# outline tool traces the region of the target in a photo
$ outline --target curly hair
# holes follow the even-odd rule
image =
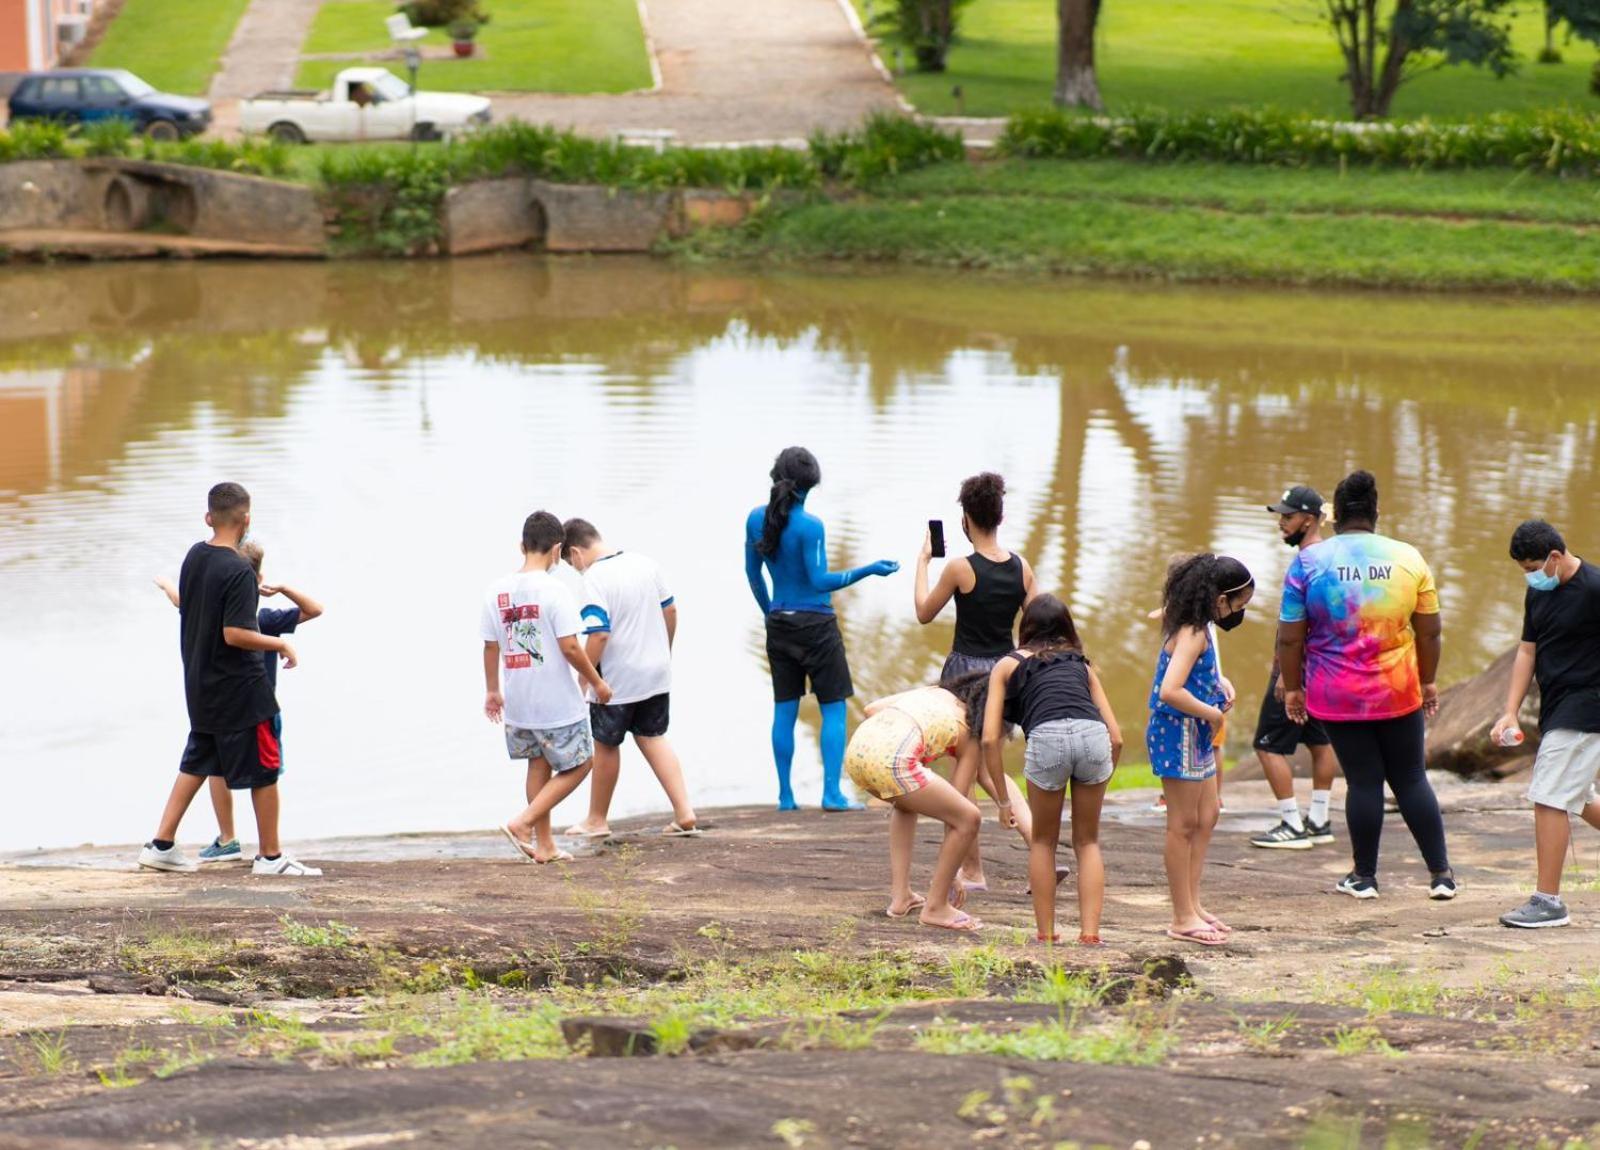
[[[1007,487],[1002,476],[992,472],[983,472],[963,480],[960,488],[958,500],[971,525],[983,531],[995,531],[1003,520],[1003,499]]]
[[[793,446],[780,452],[769,474],[773,482],[763,526],[762,536],[756,547],[757,553],[768,558],[776,557],[781,536],[788,523],[794,504],[800,501],[808,491],[821,482],[820,466],[814,455],[805,447]]]
[[[1237,594],[1254,585],[1253,576],[1238,559],[1209,553],[1201,553],[1178,560],[1169,567],[1163,593],[1163,633],[1169,637],[1185,627],[1204,628],[1217,619],[1216,602],[1219,596]]]
[[[967,724],[970,732],[977,732],[982,728],[984,710],[987,704],[990,672],[981,670],[967,673],[936,685],[954,695],[965,706]]]
[[[1334,514],[1336,527],[1343,528],[1346,524],[1355,523],[1375,524],[1378,517],[1378,489],[1375,477],[1367,470],[1357,470],[1345,477],[1336,487],[1334,497]]]

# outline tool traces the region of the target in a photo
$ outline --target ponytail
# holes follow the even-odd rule
[[[788,447],[779,454],[770,472],[773,483],[764,519],[761,538],[756,547],[757,553],[769,559],[776,556],[782,534],[788,524],[794,505],[802,500],[807,492],[821,481],[820,466],[812,453],[803,447]]]

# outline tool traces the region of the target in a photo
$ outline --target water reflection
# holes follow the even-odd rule
[[[1510,525],[1529,512],[1556,517],[1581,553],[1599,525],[1592,506],[1600,369],[1588,304],[1000,281],[941,274],[743,274],[634,261],[510,259],[411,265],[180,265],[7,269],[0,273],[0,591],[9,607],[0,653],[10,685],[0,738],[53,782],[0,811],[0,847],[136,837],[169,772],[182,723],[171,615],[146,580],[173,567],[197,531],[204,486],[226,473],[253,489],[270,571],[314,589],[335,608],[302,645],[308,663],[283,688],[291,751],[305,749],[296,834],[468,825],[494,817],[515,787],[495,769],[498,746],[476,715],[470,619],[479,585],[514,559],[515,525],[534,503],[597,519],[609,537],[657,556],[674,576],[685,617],[674,724],[703,803],[766,799],[771,788],[759,625],[739,568],[739,527],[779,446],[803,441],[821,457],[826,481],[813,500],[827,520],[836,565],[897,556],[908,571],[838,597],[860,691],[892,690],[935,672],[951,638],[949,620],[918,628],[910,611],[910,566],[925,518],[955,521],[958,480],[983,467],[1004,471],[1013,490],[1003,534],[1073,606],[1126,726],[1138,731],[1156,635],[1146,618],[1172,553],[1205,545],[1237,554],[1274,590],[1289,559],[1262,505],[1293,480],[1330,488],[1353,465],[1369,466],[1383,483],[1385,528],[1416,543],[1436,568],[1446,609],[1446,677],[1470,674],[1514,637],[1520,597],[1504,548]],[[1251,716],[1271,651],[1271,592],[1223,651]],[[61,778],[105,796],[82,822],[59,813]],[[622,805],[659,805],[636,771],[619,796]]]

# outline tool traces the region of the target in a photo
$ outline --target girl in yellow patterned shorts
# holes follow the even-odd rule
[[[968,931],[978,930],[982,923],[960,910],[966,895],[956,879],[957,868],[977,837],[981,817],[977,806],[939,776],[926,769],[928,763],[944,756],[958,757],[968,742],[989,676],[980,672],[938,687],[922,687],[874,701],[866,706],[866,720],[856,729],[847,749],[845,768],[855,786],[891,804],[890,843],[891,901],[886,912],[890,917],[904,917],[917,908],[922,925]],[[909,881],[916,825],[919,814],[939,819],[947,828],[926,898],[913,894]]]

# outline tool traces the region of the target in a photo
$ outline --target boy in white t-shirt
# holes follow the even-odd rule
[[[481,626],[486,694],[484,712],[492,722],[504,722],[509,757],[528,760],[526,786],[527,808],[499,828],[524,856],[538,863],[569,860],[573,856],[557,848],[550,828],[550,811],[577,787],[592,768],[594,753],[587,706],[572,672],[576,670],[601,702],[611,699],[611,692],[576,637],[581,619],[574,597],[549,571],[559,560],[564,535],[561,522],[551,513],[537,510],[524,521],[521,543],[525,562],[519,571],[496,581],[485,595]]]
[[[566,833],[601,838],[609,833],[608,810],[619,777],[621,744],[630,732],[671,803],[674,817],[663,833],[674,835],[698,834],[696,816],[688,798],[679,761],[666,737],[670,713],[671,651],[677,616],[675,602],[656,563],[642,555],[610,548],[590,522],[577,518],[566,520],[564,558],[584,576],[585,592],[582,613],[587,655],[597,666],[602,665],[614,692],[610,701],[592,701],[589,714],[596,748],[589,816]]]

